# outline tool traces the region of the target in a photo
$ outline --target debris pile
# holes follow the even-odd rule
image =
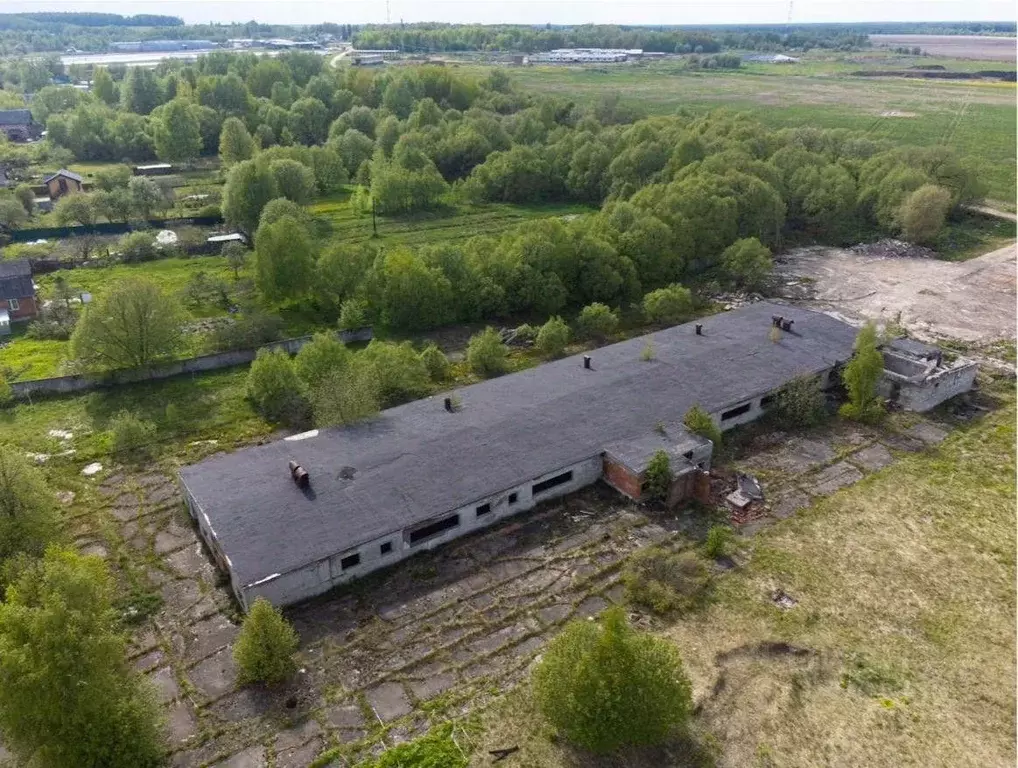
[[[850,247],[850,251],[866,256],[871,256],[881,258],[899,258],[922,259],[937,258],[937,252],[928,248],[892,238],[886,238],[875,242],[860,244]]]

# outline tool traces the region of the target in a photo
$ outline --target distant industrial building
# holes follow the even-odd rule
[[[781,54],[755,54],[743,56],[743,61],[758,63],[776,63],[781,64],[798,63],[801,59]]]
[[[145,41],[111,42],[110,46],[112,50],[119,52],[166,52],[200,50],[211,50],[219,47],[217,43],[209,40],[149,40]]]
[[[534,54],[529,57],[530,63],[618,63],[643,58],[643,51],[639,49],[611,49],[589,48],[565,48],[561,49],[555,49],[545,53]]]

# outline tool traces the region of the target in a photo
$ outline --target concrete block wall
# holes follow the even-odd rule
[[[245,610],[259,595],[278,606],[295,603],[326,592],[335,587],[372,572],[399,562],[420,552],[432,550],[452,540],[489,526],[500,520],[531,509],[541,502],[574,492],[597,481],[602,475],[602,458],[598,455],[542,475],[516,487],[508,489],[404,530],[397,531],[294,570],[273,576],[235,590]],[[414,544],[410,543],[410,532],[453,514],[459,514],[459,524],[439,534]],[[535,496],[531,491],[535,484],[569,471],[573,473],[572,479]],[[357,565],[344,570],[341,565],[342,559],[357,553],[361,558]],[[477,516],[477,507],[490,503],[491,512]],[[380,553],[383,543],[392,543],[391,551],[385,554]],[[509,496],[516,493],[516,502],[509,504]]]
[[[906,410],[924,412],[932,409],[949,399],[972,389],[979,366],[975,362],[937,372],[919,383],[902,383],[898,399],[899,404]]]

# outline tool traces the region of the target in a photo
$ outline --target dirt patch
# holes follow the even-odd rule
[[[919,116],[917,113],[911,112],[892,110],[888,110],[880,113],[880,117],[887,118],[915,118]]]
[[[869,36],[871,42],[878,47],[919,47],[929,55],[978,60],[1015,62],[1015,39],[1006,37],[951,35],[911,35],[877,34]]]
[[[944,337],[981,343],[1014,338],[1016,318],[1015,246],[1011,245],[969,261],[957,263],[928,259],[884,258],[856,253],[850,250],[822,247],[798,249],[781,256],[776,267],[784,298],[857,321],[899,322],[920,338],[935,340]]]

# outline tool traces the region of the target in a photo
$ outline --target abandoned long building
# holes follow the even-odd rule
[[[778,389],[797,376],[816,375],[828,387],[838,367],[850,358],[857,329],[828,315],[797,308],[760,303],[462,388],[454,399],[437,396],[393,408],[356,425],[318,430],[208,459],[180,471],[185,498],[203,537],[245,610],[258,595],[280,606],[299,601],[602,479],[632,498],[639,498],[642,471],[658,448],[669,453],[677,487],[689,489],[711,460],[712,443],[683,429],[682,417],[694,404],[705,408],[724,430],[759,418]],[[780,340],[772,338],[774,315],[785,318]]]

